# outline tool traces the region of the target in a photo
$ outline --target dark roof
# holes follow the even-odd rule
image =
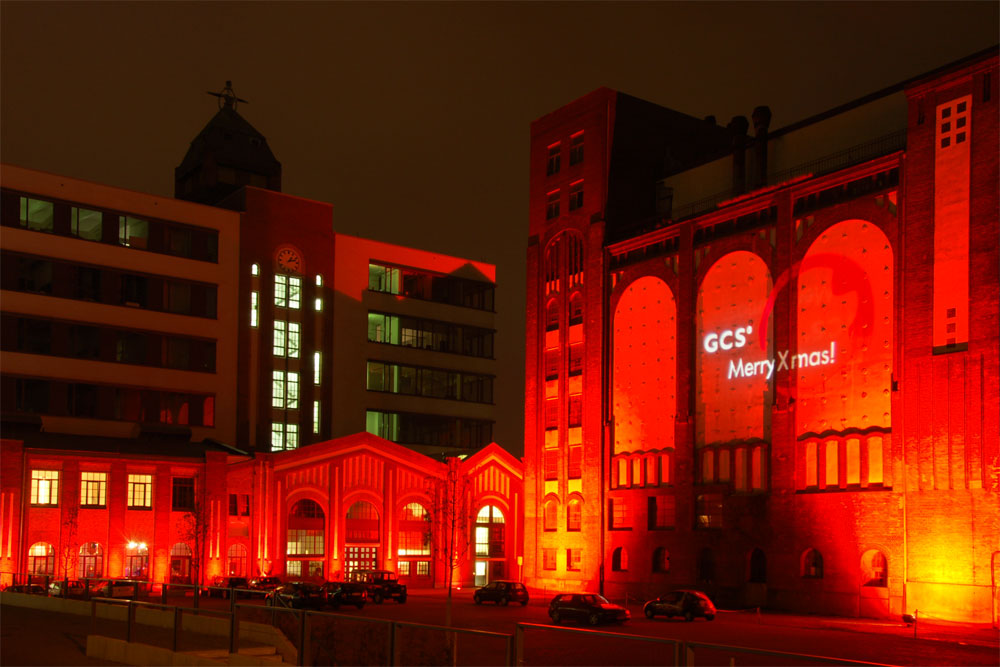
[[[202,164],[206,155],[211,154],[216,164],[230,166],[263,175],[271,174],[280,164],[271,151],[264,136],[259,132],[234,109],[228,105],[222,107],[195,138],[177,170],[178,175],[183,175]]]

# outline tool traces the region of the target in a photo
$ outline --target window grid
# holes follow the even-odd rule
[[[570,166],[573,166],[582,163],[584,159],[584,132],[579,132],[571,137],[570,154]]]
[[[317,386],[321,384],[321,353],[317,350],[313,355],[313,383]]]
[[[288,277],[277,273],[274,277],[274,303],[275,307],[288,308]]]
[[[102,508],[106,506],[106,493],[107,473],[101,472],[81,472],[81,507]]]
[[[134,474],[128,474],[127,500],[129,509],[150,509],[152,502],[152,495],[151,491],[152,483],[152,475]]]
[[[567,570],[572,571],[578,571],[581,569],[582,553],[582,549],[576,548],[569,548],[567,551]]]
[[[274,370],[272,373],[272,407],[279,409],[287,409],[294,410],[299,408],[299,374],[295,372],[289,372]]]
[[[32,470],[31,485],[31,497],[30,501],[32,506],[54,506],[58,505],[59,471],[53,470]]]
[[[313,400],[313,434],[320,434],[320,400]]]
[[[320,529],[288,529],[287,555],[322,555],[324,552],[324,531]]]
[[[251,327],[258,327],[259,319],[259,292],[255,291],[251,291],[250,318],[250,323]]]
[[[612,529],[626,529],[630,528],[629,524],[628,507],[625,498],[611,498],[612,509],[611,513],[612,517]]]
[[[288,309],[300,309],[301,305],[301,278],[292,276],[288,278]]]

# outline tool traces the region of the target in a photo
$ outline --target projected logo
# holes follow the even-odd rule
[[[858,304],[855,315],[847,328],[849,337],[863,340],[870,335],[873,317],[872,306],[872,290],[866,272],[852,259],[842,255],[827,253],[817,253],[794,265],[780,275],[769,294],[759,320],[760,324],[757,334],[759,353],[750,344],[755,331],[753,323],[748,323],[744,326],[707,333],[702,340],[702,350],[709,355],[737,351],[739,356],[727,360],[726,379],[762,377],[770,381],[776,372],[832,365],[837,363],[837,343],[832,338],[824,347],[792,353],[790,349],[777,351],[773,357],[767,356],[768,324],[778,296],[792,278],[813,270],[827,270],[830,274],[830,288],[833,295],[845,302],[849,298]],[[839,323],[830,322],[832,330]]]

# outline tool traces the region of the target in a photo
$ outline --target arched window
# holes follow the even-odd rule
[[[559,314],[557,301],[554,299],[548,302],[546,309],[546,331],[551,331],[559,329]]]
[[[655,573],[665,573],[669,571],[670,567],[670,558],[669,551],[664,547],[658,547],[653,551],[652,571]]]
[[[99,577],[103,575],[103,547],[98,543],[92,542],[82,544],[79,550],[79,556],[77,568],[77,578],[80,579],[91,577]]]
[[[823,566],[823,559],[821,554],[817,549],[810,548],[805,551],[802,557],[801,576],[807,578],[822,579],[824,575]]]
[[[186,543],[181,542],[173,545],[170,551],[170,583],[192,583],[192,552],[190,548]]]
[[[352,542],[378,542],[380,533],[379,516],[377,509],[371,502],[361,500],[351,505],[346,515],[347,541]]]
[[[571,296],[569,302],[569,325],[581,324],[583,320],[583,300],[581,292],[574,292]]]
[[[129,542],[126,546],[124,576],[129,579],[149,579],[149,556],[148,547],[146,543]]]
[[[240,577],[248,577],[247,551],[246,547],[242,544],[237,543],[230,545],[227,553],[228,569],[229,576]]]
[[[476,556],[496,557],[503,557],[505,553],[505,521],[503,513],[498,507],[491,505],[486,505],[478,512],[476,521],[475,540]]]
[[[288,515],[286,553],[286,575],[296,577],[321,577],[323,572],[323,561],[321,557],[325,552],[325,514],[319,504],[309,499],[301,499],[293,505]]]
[[[54,550],[51,544],[41,542],[37,542],[30,547],[28,553],[28,568],[29,573],[41,575],[50,574],[55,574],[55,561]]]
[[[699,553],[697,563],[698,581],[705,583],[712,583],[715,579],[715,560],[713,552],[708,548],[703,548]]]
[[[558,502],[553,498],[547,498],[544,503],[544,531],[553,531],[557,530],[558,516]]]
[[[628,557],[626,547],[618,547],[613,551],[612,560],[612,570],[618,572],[628,570]]]
[[[432,527],[430,514],[424,506],[418,502],[409,502],[401,508],[398,520],[398,527],[397,572],[400,577],[430,577]]]
[[[292,508],[291,513],[292,516],[302,518],[324,518],[324,513],[320,505],[314,501],[307,499],[299,500]]]
[[[582,506],[582,501],[578,498],[571,498],[567,505],[567,531],[581,531]]]
[[[862,585],[870,587],[886,587],[888,578],[887,560],[882,552],[877,550],[868,550],[862,557],[861,565]]]
[[[750,554],[748,574],[748,583],[766,583],[766,557],[763,551],[759,548],[755,548]]]

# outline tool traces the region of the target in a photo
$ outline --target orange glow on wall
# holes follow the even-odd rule
[[[891,425],[890,402],[893,350],[893,253],[885,234],[874,224],[861,220],[847,220],[830,227],[811,244],[801,265],[797,283],[797,336],[789,357],[795,361],[796,393],[796,423],[799,436],[807,434],[843,433],[847,429],[889,429]],[[836,352],[831,364],[810,364],[810,355],[827,349]]]
[[[614,314],[613,371],[614,438],[614,454],[674,447],[673,419],[676,414],[676,304],[669,287],[659,278],[647,276],[638,279],[627,287],[619,301]]]
[[[698,293],[696,325],[696,413],[702,417],[697,420],[696,445],[770,438],[771,377],[773,373],[771,327],[766,327],[763,350],[757,343],[762,328],[761,316],[765,311],[772,285],[770,273],[761,258],[747,250],[726,254],[707,271]]]

